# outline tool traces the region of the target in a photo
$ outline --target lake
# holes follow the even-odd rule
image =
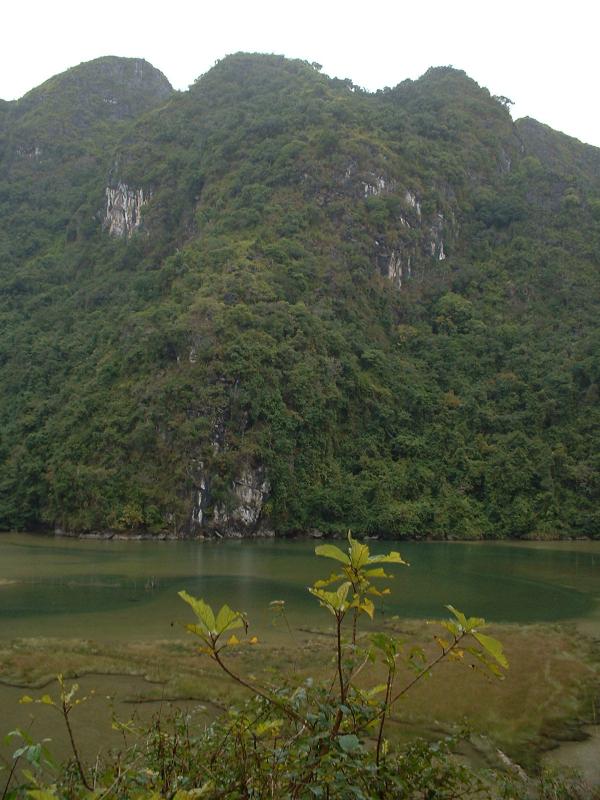
[[[335,562],[314,556],[315,541],[248,540],[224,541],[141,541],[85,540],[5,533],[0,536],[0,638],[68,636],[103,640],[181,637],[180,623],[188,620],[187,609],[176,595],[181,588],[217,606],[224,602],[248,613],[254,630],[270,631],[269,601],[285,599],[290,625],[306,627],[324,622],[323,612],[305,590],[316,578],[328,575]],[[382,614],[411,618],[434,618],[447,615],[443,606],[450,603],[469,614],[482,616],[491,621],[526,623],[576,619],[594,628],[598,618],[600,591],[600,542],[500,543],[430,543],[370,541],[373,553],[398,549],[411,566],[393,566],[387,571],[395,573],[391,596],[385,598]]]
[[[63,669],[79,675],[83,692],[96,691],[98,697],[112,696],[110,702],[84,704],[77,712],[78,736],[86,756],[93,759],[98,747],[112,745],[111,714],[127,720],[133,711],[144,721],[165,708],[164,697],[196,710],[195,692],[227,702],[228,683],[207,686],[192,651],[182,649],[183,623],[191,621],[190,611],[176,595],[181,588],[217,606],[224,602],[250,615],[251,631],[260,634],[261,644],[274,644],[273,651],[259,647],[253,668],[269,667],[274,650],[281,664],[312,658],[315,636],[303,633],[302,652],[286,657],[287,627],[273,624],[269,602],[284,599],[291,630],[325,630],[331,619],[305,589],[316,579],[330,574],[335,562],[314,556],[315,540],[161,541],[84,540],[19,534],[0,534],[0,681],[0,735],[20,725],[39,738],[52,732],[54,754],[65,758],[70,750],[63,730],[57,729],[49,708],[18,705],[26,685],[56,693],[52,676]],[[575,628],[600,641],[600,542],[562,542],[426,543],[369,541],[373,553],[398,549],[411,566],[390,565],[392,593],[379,608],[375,621],[397,616],[409,620],[447,617],[446,604],[497,623],[516,623],[501,630],[512,666],[504,684],[474,685],[469,671],[457,669],[453,680],[464,681],[447,685],[444,674],[430,682],[403,707],[415,733],[444,734],[446,724],[469,715],[475,729],[492,730],[502,747],[513,747],[517,758],[547,746],[538,734],[548,717],[572,718],[579,700],[581,682],[591,680],[585,647],[570,635]],[[566,745],[551,756],[581,766],[591,782],[600,782],[588,743]],[[0,745],[0,755],[10,759],[10,748]],[[486,704],[480,704],[478,692],[485,692]],[[554,622],[575,623],[558,628]],[[431,728],[431,713],[438,722]]]

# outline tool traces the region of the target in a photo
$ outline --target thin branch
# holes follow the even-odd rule
[[[76,763],[82,782],[88,791],[93,791],[93,789],[85,775],[80,757],[76,745],[69,719],[69,715],[71,708],[63,699],[62,704],[63,716],[67,729],[72,749]]]
[[[384,702],[383,713],[381,716],[376,747],[376,766],[379,767],[380,761],[381,749],[383,738],[383,733],[385,724],[387,709],[389,708],[391,691],[394,673],[391,665],[388,665],[388,673],[386,685],[386,693]]]
[[[454,650],[459,643],[467,634],[464,631],[459,637],[455,639],[452,645],[448,648],[442,650],[441,654],[434,659],[427,665],[407,684],[390,700],[388,707],[390,707],[405,694],[432,669],[445,658],[446,658],[451,651]],[[380,714],[385,713],[385,707]]]
[[[227,674],[235,681],[253,693],[258,695],[281,710],[286,716],[303,725],[308,725],[308,722],[299,714],[280,700],[268,694],[263,690],[256,686],[252,685],[236,674],[224,663],[219,654],[219,650],[213,650],[214,658],[222,669]]]

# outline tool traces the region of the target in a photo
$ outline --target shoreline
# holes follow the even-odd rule
[[[41,536],[51,538],[61,538],[98,541],[196,542],[272,540],[285,541],[329,540],[334,541],[345,541],[346,533],[328,533],[314,529],[290,533],[277,533],[272,530],[256,531],[244,534],[237,532],[220,533],[214,530],[209,530],[203,533],[192,534],[152,533],[145,531],[119,531],[115,530],[93,531],[68,531],[60,528],[13,531],[0,531],[0,535],[21,534]],[[513,543],[588,542],[600,541],[600,537],[588,536],[563,536],[515,537],[438,537],[433,534],[425,537],[392,537],[384,535],[365,535],[355,534],[355,538],[366,541],[404,542],[419,543],[494,543],[509,542]]]

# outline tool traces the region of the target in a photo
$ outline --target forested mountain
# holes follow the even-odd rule
[[[161,73],[140,59],[104,58],[73,68],[13,102],[0,102],[0,525],[5,528],[57,527],[76,531],[133,529],[156,533],[346,531],[402,537],[600,536],[600,338],[598,324],[600,245],[600,152],[529,119],[512,122],[505,98],[493,97],[462,72],[443,67],[374,94],[321,74],[318,66],[274,56],[238,54],[223,59],[186,92],[175,92]]]

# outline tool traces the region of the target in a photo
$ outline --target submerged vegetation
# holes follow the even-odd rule
[[[600,258],[600,152],[530,120],[512,121],[503,98],[495,98],[458,70],[435,67],[420,78],[374,94],[321,74],[316,66],[275,56],[236,54],[221,61],[186,92],[173,92],[162,74],[140,60],[104,59],[74,68],[0,109],[0,526],[7,529],[54,527],[74,531],[130,530],[172,534],[319,531],[341,534],[347,529],[396,537],[600,536],[598,279]]]
[[[224,605],[216,614],[207,602],[180,591],[181,598],[191,607],[196,621],[185,626],[200,641],[199,656],[213,662],[232,682],[251,694],[251,700],[227,708],[212,724],[200,723],[192,713],[179,713],[169,720],[159,714],[147,729],[132,720],[113,719],[113,728],[122,738],[120,746],[87,762],[80,753],[72,717],[89,698],[78,695],[78,684],[68,686],[60,676],[58,698],[46,693],[37,700],[26,694],[20,702],[47,707],[58,713],[67,729],[71,758],[59,768],[53,764],[45,742],[37,743],[25,730],[12,731],[9,739],[20,744],[5,772],[4,799],[71,800],[78,798],[144,800],[208,798],[364,798],[410,798],[418,800],[465,797],[555,800],[559,798],[591,798],[594,794],[576,779],[567,780],[547,772],[534,780],[502,753],[504,770],[475,770],[456,754],[467,732],[458,732],[442,741],[414,740],[402,745],[388,734],[394,709],[445,660],[501,678],[508,666],[501,643],[486,632],[484,619],[469,618],[449,605],[451,618],[441,623],[433,638],[437,652],[432,655],[416,644],[380,629],[364,631],[361,620],[374,617],[377,602],[389,589],[381,583],[391,578],[382,565],[405,563],[397,552],[372,556],[367,546],[349,537],[347,552],[329,544],[316,547],[316,554],[334,560],[338,570],[308,589],[334,620],[329,676],[322,680],[286,680],[281,677],[261,685],[253,675],[241,676],[235,657],[236,651],[261,647],[255,636],[249,636],[247,616]],[[285,614],[281,600],[276,602],[280,614]]]

